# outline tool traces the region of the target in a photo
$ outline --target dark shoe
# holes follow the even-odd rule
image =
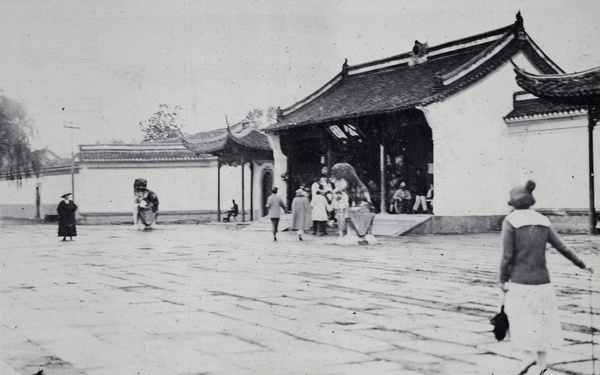
[[[536,361],[533,361],[533,362],[526,366],[518,375],[523,375],[527,374],[528,370],[532,367],[536,365]],[[544,371],[545,373],[545,370]]]
[[[275,235],[274,237],[274,241],[277,241],[277,239]]]
[[[298,236],[298,237],[300,241],[303,241],[303,239],[301,235]]]
[[[66,241],[66,237],[62,239],[62,241]]]

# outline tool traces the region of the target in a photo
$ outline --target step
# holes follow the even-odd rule
[[[412,215],[402,214],[397,215],[391,214],[380,214],[376,215],[373,223],[372,234],[376,236],[401,236],[413,228],[429,220],[433,216],[426,214],[416,214]]]

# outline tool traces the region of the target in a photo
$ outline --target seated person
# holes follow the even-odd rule
[[[229,222],[231,217],[232,216],[236,218],[239,212],[238,206],[235,201],[236,200],[232,200],[232,206],[230,210],[226,212],[227,217],[222,220],[225,222]]]
[[[401,182],[399,187],[394,194],[393,199],[396,214],[407,213],[411,213],[410,205],[412,198],[410,191],[409,191],[405,182]]]

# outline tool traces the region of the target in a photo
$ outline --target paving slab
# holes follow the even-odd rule
[[[488,320],[497,312],[500,300],[496,280],[501,251],[499,233],[438,236],[380,237],[377,245],[339,247],[334,235],[318,237],[307,234],[301,243],[294,233],[282,232],[275,243],[268,231],[252,230],[243,231],[220,225],[163,225],[151,232],[137,231],[131,226],[79,226],[75,241],[60,242],[54,225],[0,222],[0,375],[31,375],[41,369],[48,375],[160,374],[177,375],[218,374],[488,374],[515,373],[523,367],[527,355],[514,349],[509,340],[496,342]],[[600,297],[598,276],[583,273],[555,251],[548,252],[548,259],[559,305],[564,337],[563,345],[549,353],[549,364],[555,374],[593,375],[592,351],[597,355]],[[570,235],[562,238],[584,261],[600,271],[600,238],[584,235]]]

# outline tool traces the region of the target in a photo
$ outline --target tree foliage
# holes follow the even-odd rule
[[[167,104],[161,104],[159,107],[159,111],[153,114],[148,120],[139,123],[139,129],[145,133],[144,141],[172,138],[176,138],[180,136],[184,125],[178,116],[178,111],[182,108],[179,106],[175,106],[172,111]]]
[[[276,122],[277,115],[277,111],[275,107],[270,107],[265,110],[261,109],[254,109],[248,112],[246,119],[257,123],[259,128],[265,127]]]
[[[27,133],[31,134],[32,128],[32,123],[26,112],[22,104],[4,95],[0,95],[0,170],[4,178],[12,180],[30,176],[32,172],[39,173],[40,165],[40,158],[39,153],[33,152],[30,146],[29,139]]]

